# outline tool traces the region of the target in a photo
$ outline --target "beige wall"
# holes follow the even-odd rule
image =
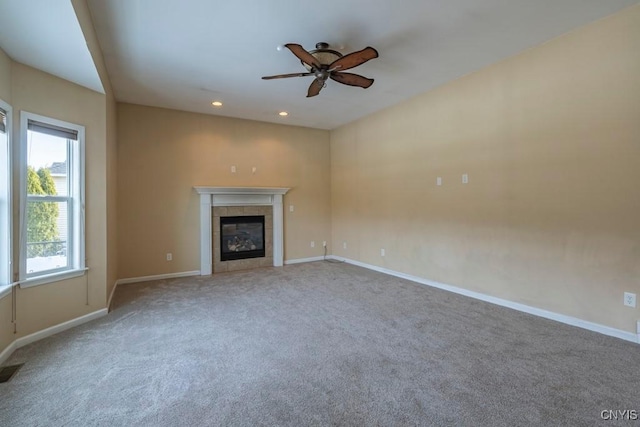
[[[330,240],[330,198],[329,133],[324,131],[126,104],[118,104],[118,248],[119,278],[126,278],[177,272],[199,270],[199,198],[192,186],[230,186],[293,187],[285,197],[285,205],[296,205],[293,214],[285,208],[285,259],[296,259],[323,255],[322,240]],[[173,253],[173,261],[166,262],[166,252]],[[237,173],[230,174],[231,165],[237,166]],[[316,248],[310,248],[310,240],[316,240]],[[250,173],[253,166],[257,167],[257,174]]]
[[[105,91],[106,113],[106,194],[107,199],[106,205],[107,263],[107,281],[106,298],[110,296],[115,286],[117,278],[117,158],[116,125],[116,103],[101,49],[86,0],[72,0],[73,7],[79,22],[88,47]]]
[[[0,299],[0,354],[9,346],[14,339],[12,319],[12,301],[11,294],[10,294]]]
[[[632,332],[640,311],[622,305],[623,290],[640,293],[640,190],[640,53],[640,7],[635,7],[388,109],[331,132],[333,253],[349,258]],[[461,184],[461,174],[469,174],[469,185]],[[437,175],[444,179],[441,188],[435,185]],[[386,248],[386,257],[380,257],[380,248]]]
[[[0,50],[0,99],[4,100],[5,102],[10,103],[11,97],[11,60],[1,48]]]
[[[107,146],[106,161],[106,171],[107,175],[106,180],[107,214],[107,282],[106,297],[109,298],[114,290],[118,276],[118,250],[117,243],[118,239],[117,198],[117,134],[117,111],[115,99],[110,91],[107,95],[106,126],[107,126],[106,139]]]
[[[106,202],[106,107],[105,96],[25,65],[12,62],[12,102],[14,114],[14,140],[19,139],[19,112],[22,110],[85,126],[86,186],[86,254],[89,270],[84,277],[17,290],[17,338],[106,307]],[[19,175],[17,167],[14,176],[14,192],[18,194]],[[14,205],[14,218],[19,218],[17,201]],[[18,236],[19,224],[15,220],[14,235]],[[18,153],[15,149],[14,162],[18,162]]]

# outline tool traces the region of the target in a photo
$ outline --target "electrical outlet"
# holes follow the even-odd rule
[[[290,212],[294,212],[294,205],[289,205],[289,210]]]
[[[347,242],[345,242],[347,241],[343,242],[343,249],[345,249],[346,251],[347,247]]]
[[[636,294],[628,292],[624,292],[624,298],[623,302],[625,306],[628,306],[634,308],[636,307]]]
[[[322,242],[323,247],[326,247],[327,246],[327,242],[325,241]]]
[[[257,167],[253,166],[255,167],[252,167],[252,174],[255,174],[257,170]]]
[[[466,173],[462,175],[462,182],[463,184],[467,184],[468,182],[468,173],[467,175]]]
[[[166,260],[168,261],[172,261],[172,253],[167,253],[166,256]]]
[[[231,166],[231,173],[236,173],[237,170],[235,165],[233,166]]]
[[[380,252],[382,257],[383,257],[387,254],[386,253],[385,249],[381,249],[381,250]]]
[[[315,247],[315,241],[311,241],[310,243],[310,247],[313,248]]]
[[[436,181],[436,185],[439,186],[443,185],[442,184],[442,179],[441,177],[437,177]]]

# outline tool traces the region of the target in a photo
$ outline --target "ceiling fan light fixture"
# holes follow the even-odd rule
[[[288,112],[284,111],[282,111],[278,113],[280,115],[278,116],[284,117],[288,116]]]
[[[324,65],[328,65],[335,61],[343,56],[340,52],[329,48],[329,44],[324,42],[316,43],[316,49],[309,52],[313,57],[317,59],[319,63]],[[311,71],[312,67],[301,60],[303,66],[309,71]]]
[[[212,104],[215,107],[220,107],[224,104],[220,101],[213,101]]]

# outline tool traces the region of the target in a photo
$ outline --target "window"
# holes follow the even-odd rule
[[[84,155],[83,147],[84,127],[25,112],[21,112],[22,149],[22,182],[23,200],[21,212],[21,282],[27,286],[80,274],[84,271]]]
[[[11,117],[11,107],[7,104],[0,100],[0,206],[0,288],[7,289],[3,287],[11,283],[11,224],[10,217],[11,213],[10,170],[10,151],[9,141]]]

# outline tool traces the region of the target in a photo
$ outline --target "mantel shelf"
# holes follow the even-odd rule
[[[196,186],[194,188],[198,194],[205,195],[209,194],[214,195],[285,195],[291,188],[273,187],[220,187]]]

